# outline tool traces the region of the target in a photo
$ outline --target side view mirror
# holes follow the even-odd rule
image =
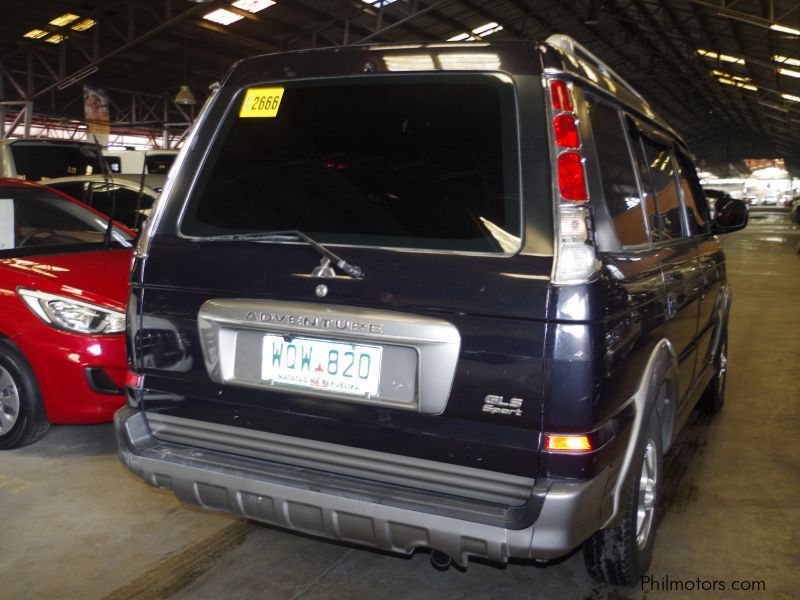
[[[712,223],[712,229],[713,233],[727,233],[743,229],[747,225],[749,217],[749,210],[747,204],[743,201],[731,198],[725,198],[717,200],[715,208],[715,214]]]

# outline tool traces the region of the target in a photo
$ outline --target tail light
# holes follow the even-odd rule
[[[546,438],[545,449],[554,452],[589,452],[593,449],[589,437],[585,435],[564,435],[548,434]]]
[[[134,409],[138,408],[141,399],[143,388],[143,375],[131,371],[127,371],[125,378],[125,393],[127,406]]]
[[[554,142],[554,175],[557,181],[556,216],[555,223],[557,244],[553,280],[556,284],[573,284],[586,282],[598,267],[590,236],[588,204],[589,199],[585,171],[583,151],[579,129],[579,122],[575,109],[575,103],[570,83],[559,79],[549,80],[551,127],[552,138]]]

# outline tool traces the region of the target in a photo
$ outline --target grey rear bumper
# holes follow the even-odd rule
[[[303,485],[302,479],[277,478],[253,468],[253,462],[233,455],[212,452],[158,440],[152,437],[143,413],[124,407],[114,416],[121,462],[152,486],[171,490],[184,502],[315,535],[404,554],[421,547],[437,549],[447,554],[457,563],[465,565],[470,555],[500,562],[513,558],[549,559],[563,555],[575,548],[600,527],[603,502],[608,493],[608,469],[592,480],[577,482],[549,482],[537,520],[525,529],[513,529],[440,514],[383,504],[354,495],[344,495],[316,486]]]

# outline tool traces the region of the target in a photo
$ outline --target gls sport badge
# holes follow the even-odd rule
[[[492,414],[496,414],[522,416],[522,411],[523,399],[519,398],[511,398],[508,402],[504,402],[504,397],[495,395],[487,395],[484,399],[484,403],[482,411]]]

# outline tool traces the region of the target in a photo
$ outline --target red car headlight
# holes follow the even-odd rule
[[[22,288],[18,288],[17,292],[34,313],[47,323],[56,328],[72,332],[91,334],[106,333],[120,333],[125,331],[125,312],[116,311],[93,304],[80,301],[69,297],[51,294]]]

